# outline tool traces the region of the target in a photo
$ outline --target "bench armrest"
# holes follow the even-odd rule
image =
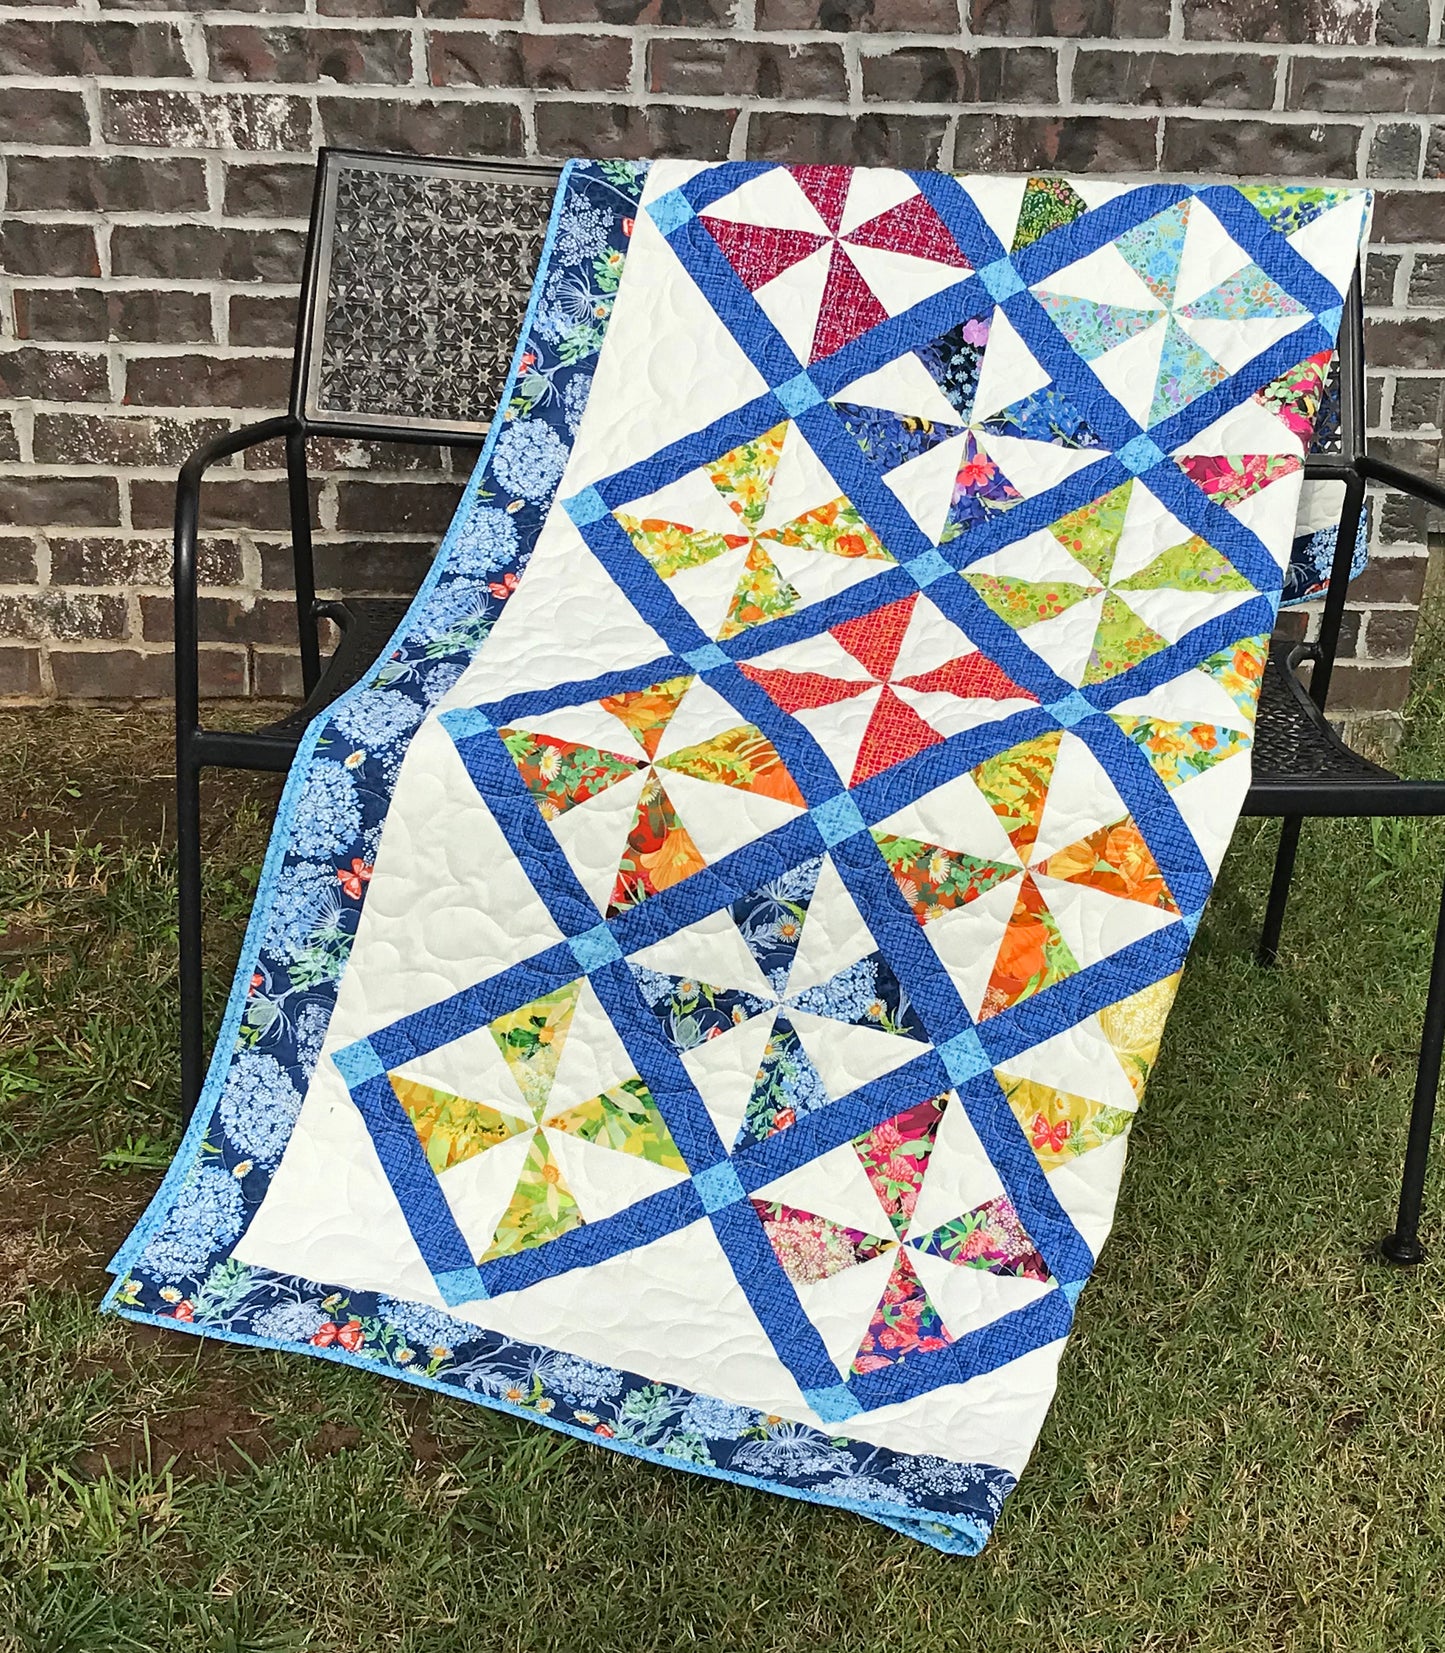
[[[1438,479],[1425,476],[1388,461],[1364,453],[1356,460],[1357,468],[1367,481],[1375,482],[1420,500],[1441,510],[1445,510],[1445,484]]]
[[[206,471],[218,461],[266,441],[290,434],[296,423],[290,416],[276,416],[224,434],[192,451],[181,468],[177,484],[174,535],[174,606],[173,625],[178,729],[188,736],[197,730],[199,716],[199,648],[197,602],[197,537],[199,524],[201,484]]]

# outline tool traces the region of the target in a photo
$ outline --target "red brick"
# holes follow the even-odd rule
[[[882,55],[865,55],[862,60],[864,98],[918,104],[986,102],[1054,101],[1057,94],[1057,57],[1053,49],[1037,47],[987,48],[970,52],[934,46],[907,47]]]
[[[1340,4],[1340,0],[1184,0],[1183,12],[1186,38],[1194,40],[1307,43],[1321,45],[1369,44],[1374,17],[1373,5]]]
[[[1385,603],[1417,604],[1423,592],[1429,561],[1425,556],[1390,557],[1374,554],[1365,569],[1351,584],[1351,600],[1363,606]]]
[[[175,212],[206,209],[208,199],[204,163],[196,158],[16,154],[7,161],[7,204],[12,211],[57,210],[102,212],[144,210]]]
[[[231,281],[287,284],[299,281],[305,242],[304,233],[298,230],[221,228],[196,224],[123,224],[114,227],[111,238],[112,269],[115,275],[191,281],[219,279]]]
[[[35,647],[0,646],[0,696],[34,698],[41,694],[40,651]]]
[[[444,531],[453,516],[464,485],[459,479],[454,482],[380,482],[345,479],[337,484],[337,528],[343,532],[369,531],[392,532]]]
[[[205,641],[282,644],[296,645],[297,625],[295,605],[290,602],[263,597],[249,600],[201,594],[197,604],[199,634]],[[140,598],[143,639],[148,642],[171,642],[173,638],[172,597],[143,594]]]
[[[1375,666],[1342,661],[1336,667],[1331,679],[1329,706],[1331,714],[1346,710],[1361,711],[1396,711],[1405,703],[1410,683],[1410,667],[1406,665]]]
[[[1372,221],[1371,238],[1374,243],[1399,244],[1445,242],[1445,197],[1421,191],[1390,191],[1377,194]]]
[[[1154,169],[1158,118],[1134,119],[1097,116],[1015,116],[963,115],[959,121],[952,168],[962,172],[1016,171],[1038,169],[1086,172],[1094,169],[1103,172],[1148,171]]]
[[[133,357],[127,362],[125,401],[128,405],[279,410],[289,403],[292,362],[289,357],[219,358],[195,354],[181,356]],[[0,357],[0,374],[7,358]]]
[[[1367,361],[1375,368],[1396,366],[1423,370],[1445,368],[1445,332],[1436,320],[1401,318],[1370,318],[1365,323]]]
[[[10,218],[0,232],[0,265],[9,275],[54,277],[67,276],[99,276],[100,270],[94,232],[89,225],[65,224],[38,224]]]
[[[1360,56],[1302,57],[1292,61],[1286,91],[1285,108],[1327,112],[1348,112],[1364,114],[1445,112],[1445,64],[1438,60],[1406,59],[1387,54],[1369,57]]]
[[[0,101],[0,143],[84,145],[90,142],[89,119],[84,99],[80,92],[47,87],[17,87],[11,86]]]
[[[208,294],[170,290],[123,290],[106,292],[89,288],[18,288],[13,295],[18,338],[84,343],[102,340],[179,343],[209,342],[212,337],[211,301]]]
[[[339,471],[348,473],[374,471],[396,472],[437,471],[441,469],[441,451],[430,444],[389,442],[368,438],[312,436],[306,443],[308,466],[313,474]],[[284,446],[278,439],[246,449],[241,457],[247,470],[282,470],[285,466]]]
[[[0,475],[0,520],[12,525],[43,527],[52,524],[105,526],[119,523],[119,487],[115,477],[89,475],[79,477]]]
[[[299,28],[280,25],[209,27],[206,34],[212,78],[218,82],[376,84],[405,85],[411,80],[411,46],[409,33],[395,29]]]
[[[0,350],[0,397],[61,401],[108,401],[110,397],[107,365],[104,357],[98,354],[22,347],[8,351]]]
[[[264,481],[238,476],[232,478],[212,471],[202,491],[202,517],[209,529],[234,527],[273,530],[289,527],[290,518],[287,487],[279,482]],[[132,523],[139,529],[167,527],[173,520],[175,507],[175,483],[140,478],[130,483]],[[314,520],[321,483],[318,478],[311,481],[311,507]]]
[[[173,77],[188,78],[191,74],[176,27],[169,22],[60,21],[11,18],[0,21],[0,75],[41,77],[128,76],[150,79]]]
[[[302,680],[299,654],[294,650],[259,649],[252,650],[253,693],[260,698],[300,700],[302,693]]]
[[[1414,610],[1379,609],[1370,613],[1365,638],[1369,658],[1376,660],[1388,658],[1408,659],[1416,633],[1418,616]]]
[[[424,17],[439,20],[474,20],[520,21],[523,17],[524,0],[416,0],[416,10]],[[327,0],[333,4],[345,3],[345,0]],[[388,0],[378,0],[379,4]]]
[[[343,595],[412,596],[429,570],[438,546],[435,534],[424,539],[404,540],[355,539],[343,541],[320,541],[314,548],[314,567],[318,589]],[[291,591],[294,577],[290,544],[259,544],[262,564],[262,588],[271,591]]]
[[[249,216],[301,220],[309,219],[315,180],[315,169],[312,165],[283,162],[227,163],[223,199],[224,211],[227,216]]]
[[[1074,97],[1083,102],[1186,108],[1209,107],[1269,109],[1273,105],[1277,58],[1258,54],[1214,53],[1130,52],[1081,50],[1076,58],[1072,83]]]
[[[520,110],[506,104],[478,102],[474,99],[441,102],[379,98],[347,98],[338,96],[319,99],[325,141],[330,145],[430,154],[459,154],[465,156],[518,156],[523,152]]]
[[[132,145],[150,145],[162,148],[286,151],[309,150],[312,143],[309,99],[279,94],[203,93],[106,87],[101,90],[102,133],[108,141]]]
[[[154,417],[129,417],[106,414],[81,414],[38,411],[34,419],[34,454],[37,464],[108,465],[134,467],[177,467],[193,449],[225,432],[230,427],[221,419],[178,420]]]
[[[1060,36],[1109,40],[1164,37],[1169,31],[1169,0],[968,0],[972,26],[976,33],[1017,36]]]
[[[427,50],[430,80],[436,86],[511,87],[571,91],[621,91],[629,85],[633,43],[624,36],[535,35],[517,31],[489,34],[433,31],[428,35]]]
[[[164,11],[212,11],[216,9],[215,0],[107,0],[107,4],[115,10]],[[233,12],[264,13],[298,13],[305,10],[305,0],[231,0],[226,9]]]
[[[35,536],[7,533],[0,536],[0,585],[26,586],[35,584],[39,577],[36,543]]]
[[[860,164],[920,168],[938,165],[947,122],[943,114],[923,115],[871,113],[855,118],[843,115],[766,111],[752,115],[747,139],[751,158],[812,162],[848,161]]]
[[[110,536],[61,537],[46,535],[50,550],[51,580],[62,586],[171,586],[174,548],[170,536],[150,538]],[[243,583],[244,569],[239,541],[231,537],[206,534],[199,545],[198,575],[202,586],[237,586]]]
[[[234,295],[229,300],[227,337],[231,345],[290,348],[295,340],[298,303],[294,297],[268,297],[257,295]]]
[[[864,31],[954,34],[960,29],[960,18],[954,0],[758,0],[756,25],[761,29],[817,29],[829,32]]]
[[[735,96],[843,101],[847,96],[847,76],[841,45],[829,42],[804,42],[794,46],[724,37],[709,39],[662,37],[649,42],[647,61],[648,86],[651,91],[682,95]]]
[[[94,342],[106,336],[107,328],[106,295],[98,289],[75,288],[27,289],[22,287],[14,290],[13,301],[16,338],[74,342]]]
[[[640,24],[653,26],[703,28],[732,26],[736,20],[736,0],[540,0],[542,21],[560,23],[585,23],[596,22],[618,25]],[[456,4],[458,0],[432,0],[430,15],[456,15],[436,9],[439,3]],[[460,15],[472,15],[470,7],[474,0],[466,0],[467,8]],[[760,14],[759,27],[788,26],[765,23]]]
[[[18,596],[0,594],[0,636],[34,641],[51,639],[69,642],[109,640],[122,637],[127,629],[128,601],[121,595],[48,590],[43,592]]]
[[[169,650],[152,651],[124,648],[120,649],[50,649],[49,660],[57,695],[63,698],[117,700],[168,698],[174,691],[174,660]],[[248,687],[247,652],[244,647],[201,649],[201,693],[211,699],[245,695]]]
[[[592,103],[539,102],[535,114],[539,152],[553,159],[578,154],[606,157],[681,156],[702,160],[723,159],[727,155],[731,131],[737,117],[737,110],[660,105],[640,109],[623,105]],[[761,114],[753,116],[753,130],[772,117]]]
[[[1172,114],[1165,123],[1163,165],[1167,171],[1315,178],[1321,176],[1354,177],[1361,128],[1346,124],[1301,124],[1255,120],[1219,121],[1186,119]]]

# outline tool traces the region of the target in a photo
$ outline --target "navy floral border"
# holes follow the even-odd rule
[[[373,675],[312,726],[288,781],[228,1012],[195,1122],[151,1206],[111,1266],[117,1277],[103,1306],[126,1316],[243,1343],[289,1348],[361,1366],[536,1419],[634,1455],[856,1511],[946,1551],[977,1553],[1016,1478],[1002,1468],[892,1451],[483,1330],[424,1304],[293,1277],[240,1263],[231,1253],[261,1203],[294,1127],[323,1040],[364,902],[384,819],[409,738],[483,645],[525,568],[569,456],[616,294],[647,163],[572,162],[563,177],[504,407],[426,583]]]

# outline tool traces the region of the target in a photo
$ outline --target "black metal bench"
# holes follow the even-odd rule
[[[397,600],[318,601],[315,590],[306,443],[321,436],[479,448],[500,394],[543,240],[559,167],[545,164],[458,162],[325,149],[320,154],[300,302],[289,412],[230,433],[196,450],[181,469],[176,506],[175,610],[182,1097],[189,1113],[203,1082],[200,813],[199,773],[206,765],[286,771],[310,720],[365,674],[409,607]],[[1262,965],[1276,957],[1304,817],[1445,815],[1445,782],[1403,780],[1346,747],[1324,717],[1366,484],[1384,485],[1445,510],[1445,487],[1367,454],[1364,439],[1364,351],[1359,276],[1346,304],[1337,363],[1338,423],[1330,451],[1311,454],[1305,475],[1344,484],[1339,536],[1316,641],[1272,644],[1264,674],[1245,815],[1282,817],[1282,830],[1259,950]],[[199,717],[196,541],[203,474],[219,460],[278,437],[285,445],[304,705],[277,723],[245,734],[204,729]],[[1418,1229],[1445,1029],[1445,906],[1441,902],[1396,1226],[1382,1244],[1383,1255],[1401,1265],[1423,1261]],[[334,622],[340,641],[323,664],[319,643],[320,621]]]

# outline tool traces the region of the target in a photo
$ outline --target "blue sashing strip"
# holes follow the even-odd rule
[[[136,1321],[164,1324],[245,1345],[293,1349],[504,1409],[640,1458],[860,1513],[948,1552],[976,1554],[1015,1479],[1004,1470],[895,1453],[511,1341],[420,1304],[306,1281],[231,1261],[229,1255],[264,1196],[280,1146],[263,1160],[252,1155],[257,1137],[283,1135],[311,1074],[366,888],[335,910],[338,870],[370,863],[405,747],[426,709],[448,689],[507,601],[506,576],[520,574],[552,497],[524,498],[506,513],[483,492],[505,424],[498,420],[427,579],[372,675],[323,713],[305,734],[286,784],[206,1088],[167,1176],[111,1267],[117,1276],[104,1307]],[[502,403],[531,425],[541,420],[565,444],[567,387],[590,371],[597,344],[565,364],[541,336],[563,337],[546,313],[544,280],[536,283]],[[540,270],[558,269],[558,227],[570,210],[584,233],[605,218],[612,248],[625,253],[624,216],[632,216],[646,169],[573,163],[560,185]],[[375,1060],[390,1068],[516,1006],[475,987],[403,1029],[377,1033]],[[227,1081],[238,1063],[269,1062],[271,1117],[231,1109]],[[578,960],[563,943],[528,961],[532,998],[576,978]],[[474,1265],[448,1270],[449,1251],[430,1252],[446,1301],[474,1301],[486,1290]],[[676,902],[661,898],[631,916],[632,946],[671,932]],[[336,835],[324,851],[310,832],[305,855],[292,848],[296,823],[329,807]],[[790,860],[818,846],[806,816],[776,837],[777,853]],[[488,1265],[500,1290],[520,1289],[530,1253]],[[686,1183],[651,1202],[672,1226],[695,1195]],[[606,687],[642,686],[690,668],[675,660],[630,684],[611,674]],[[332,758],[356,753],[363,761],[346,768]],[[537,1373],[558,1377],[538,1394]]]
[[[773,1342],[821,1417],[837,1419],[988,1370],[1064,1334],[1092,1258],[1055,1199],[989,1068],[1114,999],[1121,965],[1158,979],[1178,968],[1210,882],[1148,760],[1101,712],[1236,640],[1257,605],[1267,631],[1280,575],[1255,536],[1191,485],[1069,352],[1058,352],[1052,322],[1027,287],[1189,192],[1170,185],[1136,190],[1028,249],[1012,263],[961,190],[937,175],[917,179],[985,279],[969,277],[805,370],[737,279],[696,215],[764,166],[732,163],[699,174],[652,211],[726,324],[741,333],[774,392],[567,503],[582,534],[672,653],[647,666],[448,717],[458,749],[568,939],[339,1055],[419,1246],[447,1302],[473,1301],[616,1255],[696,1221],[709,1220]],[[105,1303],[136,1318],[169,1319],[179,1293],[159,1279],[191,1281],[192,1329],[269,1346],[296,1346],[282,1319],[343,1310],[413,1380],[480,1393],[482,1384],[405,1366],[397,1324],[438,1312],[363,1293],[329,1292],[225,1260],[260,1200],[278,1154],[226,1078],[246,1064],[247,1091],[297,1101],[315,1060],[401,755],[420,717],[479,646],[524,564],[566,456],[571,363],[547,358],[562,321],[547,299],[564,215],[572,254],[591,243],[597,283],[621,267],[623,202],[634,202],[642,169],[573,163],[564,174],[505,402],[441,554],[373,680],[342,699],[309,730],[286,790],[223,1032],[201,1106],[159,1195],[113,1265],[120,1274]],[[1112,773],[1187,917],[974,1028],[864,829],[911,798],[1032,734],[1072,726]],[[689,1077],[638,1002],[622,956],[681,928],[825,844],[937,1048],[729,1160]],[[936,1352],[840,1382],[746,1198],[748,1191],[930,1094],[956,1089],[1027,1228],[1063,1287]],[[476,1266],[384,1072],[569,980],[588,970],[694,1173],[693,1179],[533,1250]],[[498,725],[696,669],[777,745],[813,811],[607,924],[576,880],[493,732]],[[1061,365],[1054,379],[1131,466],[1106,454],[1057,487],[936,549],[922,536],[826,401],[850,381],[975,312],[991,315],[996,297],[1023,337]],[[704,636],[610,514],[789,416],[902,563],[792,617],[718,644]],[[1112,682],[1074,691],[952,573],[1136,473],[1264,593]],[[807,733],[739,672],[736,664],[922,588],[1043,705],[934,747],[850,795]],[[855,1509],[943,1548],[977,1549],[1012,1478],[985,1466],[943,1465],[956,1485],[935,1500],[914,1460],[834,1438],[810,1451],[868,1455],[874,1487],[900,1477],[884,1499],[835,1496],[795,1467],[766,1469],[761,1415],[675,1390],[685,1423],[695,1407],[731,1414],[732,1435],[707,1432],[704,1471]],[[1317,310],[1321,282],[1233,191],[1199,192],[1264,269]],[[1252,364],[1266,382],[1330,340],[1313,321]],[[1203,397],[1151,433],[1173,447],[1225,407]],[[301,1342],[329,1359],[358,1359],[338,1324],[322,1320]],[[611,1445],[668,1462],[678,1453],[594,1427]],[[237,1269],[272,1302],[241,1312],[237,1281],[218,1278]],[[497,482],[523,495],[504,511],[484,503]],[[457,1343],[476,1347],[494,1336],[455,1320]],[[585,1433],[589,1410],[546,1420]],[[263,944],[279,932],[291,949],[279,960]],[[597,255],[599,223],[615,252]],[[607,1382],[644,1382],[592,1367]]]

